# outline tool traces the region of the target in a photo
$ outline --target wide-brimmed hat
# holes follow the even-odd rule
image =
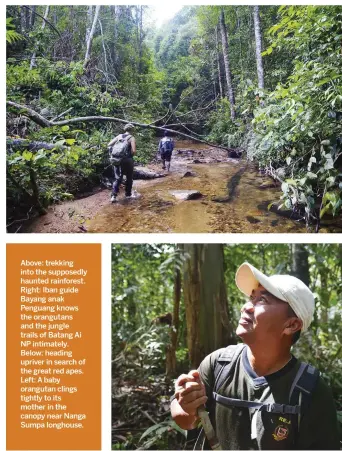
[[[293,276],[287,275],[277,275],[267,276],[246,261],[237,270],[235,279],[238,289],[249,297],[254,289],[258,288],[259,284],[263,286],[270,293],[281,300],[288,303],[298,317],[302,320],[303,324],[302,331],[306,331],[312,321],[315,307],[314,296],[311,290],[299,279]]]

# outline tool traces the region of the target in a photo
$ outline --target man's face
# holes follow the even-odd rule
[[[237,335],[241,337],[244,342],[249,343],[257,343],[255,342],[266,343],[271,339],[280,339],[283,334],[286,322],[289,318],[288,311],[288,304],[275,297],[260,285],[257,289],[253,290],[249,300],[244,305],[241,310],[241,317],[236,331]]]

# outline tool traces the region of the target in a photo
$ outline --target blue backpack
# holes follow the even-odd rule
[[[173,143],[171,138],[166,138],[162,143],[161,149],[162,153],[172,151],[173,149]]]

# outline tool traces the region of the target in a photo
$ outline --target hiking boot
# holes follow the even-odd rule
[[[117,196],[113,194],[112,193],[111,199],[111,203],[116,203],[117,201]]]

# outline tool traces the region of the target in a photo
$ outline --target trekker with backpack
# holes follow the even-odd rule
[[[119,192],[120,184],[122,183],[123,175],[126,175],[125,192],[126,198],[130,198],[132,194],[133,176],[133,157],[136,153],[136,147],[135,138],[129,134],[129,130],[132,130],[134,127],[130,122],[124,126],[124,133],[117,136],[108,144],[109,156],[110,161],[113,167],[114,177],[114,181],[112,190],[111,201],[113,203],[117,201],[117,196]]]
[[[162,168],[165,169],[170,170],[170,164],[171,160],[172,152],[174,148],[174,142],[172,138],[168,137],[168,132],[164,130],[164,137],[160,140],[158,150],[160,153],[162,161]]]
[[[171,403],[172,417],[182,429],[195,429],[205,404],[211,421],[201,421],[208,440],[204,440],[204,433],[200,433],[196,443],[203,447],[195,449],[221,449],[233,450],[322,449],[327,450],[340,449],[336,407],[330,389],[313,366],[301,362],[290,353],[291,347],[298,339],[300,334],[308,329],[314,314],[314,295],[302,281],[290,275],[273,275],[268,277],[247,262],[238,268],[236,275],[236,286],[248,297],[241,310],[241,315],[236,333],[244,343],[217,350],[204,358],[198,369],[182,375],[177,379]]]

